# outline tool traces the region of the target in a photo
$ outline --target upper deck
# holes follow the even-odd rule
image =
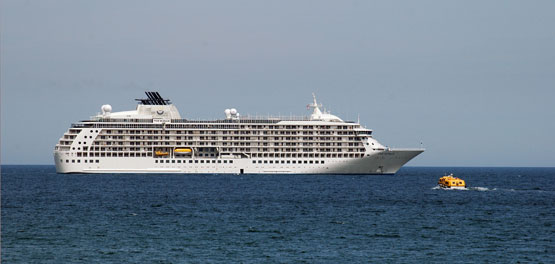
[[[177,108],[167,99],[162,98],[157,92],[146,92],[148,99],[134,99],[140,102],[137,106],[136,110],[127,111],[113,112],[111,105],[103,105],[101,108],[102,112],[92,117],[88,120],[80,121],[83,123],[93,122],[108,123],[112,122],[125,123],[264,123],[293,122],[313,122],[317,121],[339,123],[355,123],[351,121],[346,122],[334,115],[328,112],[320,110],[321,104],[318,104],[314,95],[314,99],[313,103],[306,106],[313,109],[313,113],[309,116],[295,116],[291,115],[287,116],[280,115],[276,116],[267,115],[263,116],[253,116],[249,115],[245,116],[241,116],[236,109],[225,109],[225,119],[209,120],[199,120],[182,118]]]

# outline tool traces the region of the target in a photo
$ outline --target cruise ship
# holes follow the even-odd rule
[[[135,111],[112,112],[111,105],[101,105],[101,112],[89,119],[72,124],[68,131],[60,138],[54,149],[54,159],[57,173],[163,173],[230,174],[394,174],[406,163],[425,150],[421,148],[409,149],[393,149],[380,144],[372,135],[372,130],[364,128],[357,122],[345,121],[327,111],[322,111],[314,95],[312,103],[306,106],[313,111],[311,115],[302,117],[263,117],[241,116],[236,109],[225,109],[225,118],[210,121],[182,118],[176,106],[156,92],[146,92],[147,99],[135,99],[139,102]]]

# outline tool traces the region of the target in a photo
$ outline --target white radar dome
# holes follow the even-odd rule
[[[225,109],[224,113],[227,115],[230,115],[231,114],[231,110],[229,109]]]
[[[102,105],[101,109],[103,113],[109,113],[113,110],[112,109],[111,105],[107,104],[106,105]]]
[[[231,108],[233,109],[230,109],[230,112],[232,115],[236,115],[237,114],[237,110],[235,108]]]

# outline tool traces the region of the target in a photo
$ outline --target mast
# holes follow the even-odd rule
[[[315,93],[312,93],[313,97],[313,103],[308,106],[314,108],[312,116],[312,118],[319,118],[322,114],[321,110],[318,108],[322,106],[323,105],[318,105],[316,98]]]

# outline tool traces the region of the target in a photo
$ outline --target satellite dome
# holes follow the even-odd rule
[[[237,114],[237,110],[235,108],[231,108],[233,109],[230,109],[230,112],[232,115],[236,115]]]
[[[103,113],[109,113],[113,110],[112,109],[111,105],[107,104],[103,105],[102,105],[101,109]]]

